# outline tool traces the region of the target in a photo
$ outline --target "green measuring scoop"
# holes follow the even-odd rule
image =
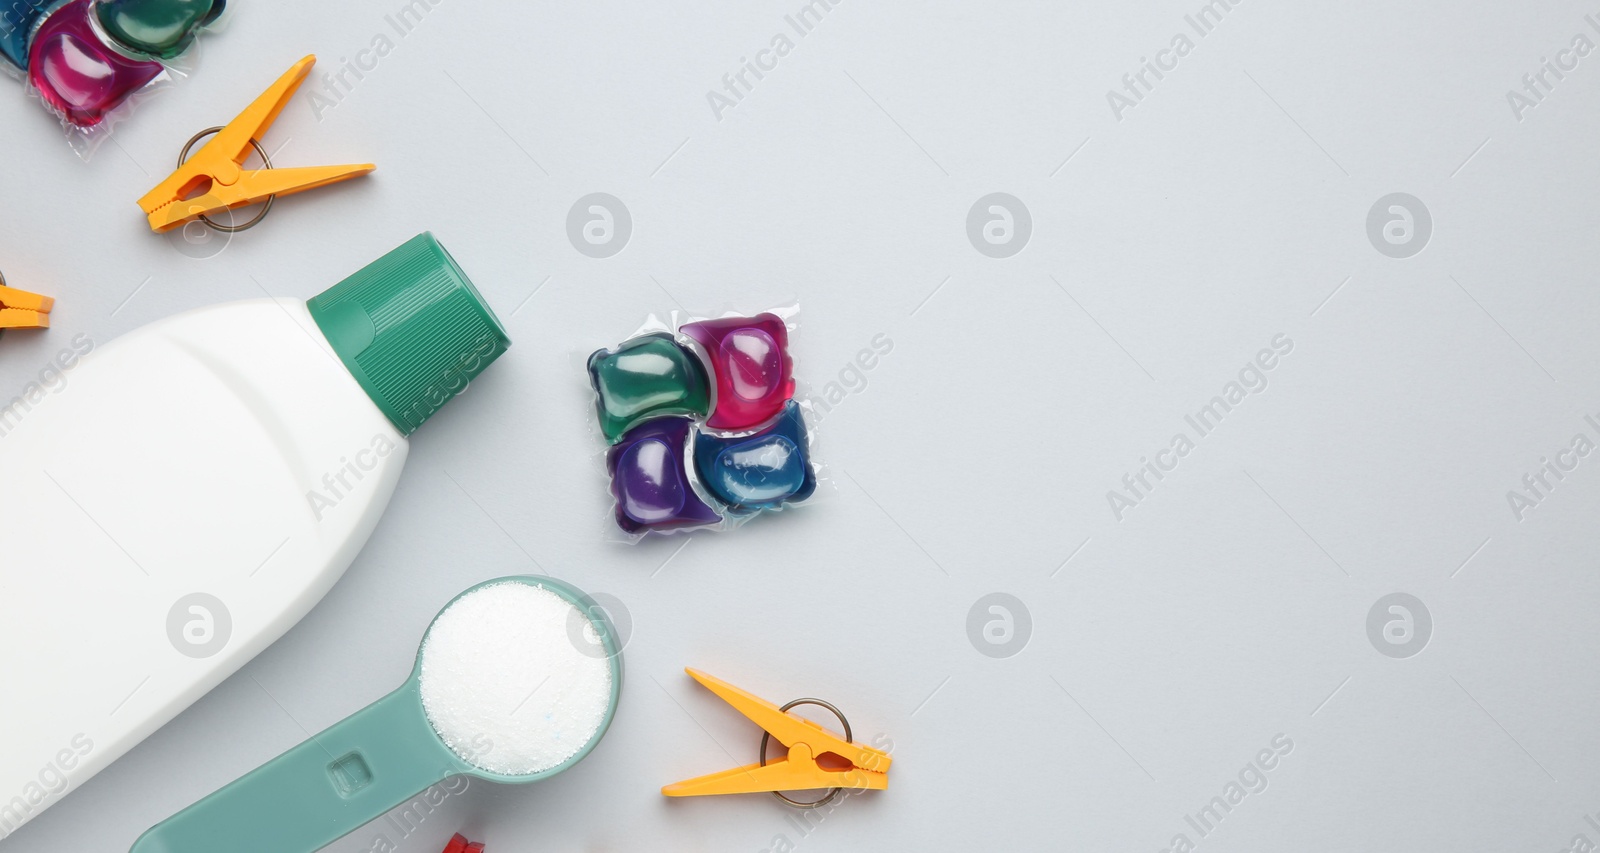
[[[500,783],[519,784],[547,779],[571,767],[588,754],[605,734],[616,712],[622,684],[622,667],[618,638],[603,609],[579,589],[547,577],[517,576],[487,581],[460,593],[435,618],[428,633],[457,601],[487,586],[517,582],[546,590],[571,603],[593,628],[584,641],[597,643],[590,656],[604,654],[610,675],[610,701],[595,732],[575,753],[554,767],[519,776],[489,771],[458,755],[443,741],[428,718],[422,699],[421,677],[428,636],[424,635],[411,676],[400,688],[151,828],[134,843],[131,853],[313,853],[452,776],[465,775]]]

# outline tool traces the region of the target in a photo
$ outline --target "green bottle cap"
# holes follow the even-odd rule
[[[510,341],[501,323],[451,256],[430,232],[423,232],[307,302],[309,312],[347,368],[380,409],[402,433],[408,435],[457,394],[509,347]]]

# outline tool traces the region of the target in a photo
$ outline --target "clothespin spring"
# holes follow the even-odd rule
[[[800,698],[792,701],[780,707],[779,711],[786,712],[799,705],[812,705],[825,708],[837,717],[843,728],[846,742],[853,742],[853,735],[849,722],[840,710],[829,702],[814,698]],[[841,792],[843,788],[833,787],[823,798],[811,802],[797,801],[778,791],[770,792],[776,797],[791,807],[802,809],[814,809],[822,807],[833,801]],[[764,767],[767,763],[767,751],[771,738],[770,732],[763,732],[760,748],[760,765]]]
[[[199,214],[198,219],[212,229],[226,233],[236,233],[253,227],[261,222],[270,210],[276,194],[267,196],[259,213],[247,222],[239,225],[226,225],[218,223],[205,214]],[[197,142],[224,129],[224,126],[214,126],[202,130],[189,139],[181,151],[176,166],[181,167],[188,161],[190,152]],[[271,169],[272,165],[266,150],[253,136],[248,142],[263,162],[264,168]]]

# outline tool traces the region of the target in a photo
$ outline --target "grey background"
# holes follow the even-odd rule
[[[196,75],[146,104],[86,166],[65,147],[52,120],[16,89],[1,101],[0,266],[14,285],[59,296],[52,331],[0,339],[0,396],[11,397],[78,331],[102,340],[188,307],[263,294],[310,296],[423,228],[437,232],[510,326],[514,348],[415,437],[411,466],[373,539],[332,593],[289,635],[145,743],[2,844],[8,850],[123,850],[146,827],[399,685],[435,609],[466,585],[501,574],[545,571],[624,601],[632,619],[623,707],[601,748],[563,778],[516,789],[474,783],[399,849],[432,853],[458,828],[493,850],[764,850],[782,833],[799,849],[1163,849],[1182,831],[1202,850],[1561,850],[1580,832],[1599,840],[1600,757],[1596,542],[1600,457],[1590,457],[1519,522],[1505,495],[1600,413],[1595,242],[1600,54],[1586,58],[1518,121],[1505,93],[1589,27],[1582,2],[1240,4],[1119,122],[1105,94],[1181,31],[1200,0],[1131,4],[842,2],[719,122],[705,94],[782,30],[801,2],[439,4],[403,39],[388,27],[401,2],[238,2],[229,30],[203,41]],[[718,534],[624,546],[604,541],[607,506],[580,359],[626,335],[650,312],[752,310],[798,300],[797,370],[814,395],[843,375],[855,388],[816,428],[832,485],[815,507]],[[331,70],[385,31],[397,47],[319,122],[303,92],[265,140],[281,165],[376,161],[369,179],[280,201],[268,222],[202,261],[148,231],[133,201],[161,178],[190,132],[226,121],[304,52]],[[661,784],[752,760],[759,731],[681,673],[692,664],[774,700],[817,695],[842,707],[861,736],[893,739],[891,790],[847,801],[805,838],[770,797],[665,800]],[[1105,497],[1280,333],[1295,349],[1120,522]],[[631,243],[609,259],[581,255],[566,237],[571,203],[595,191],[616,195],[632,213]],[[967,239],[968,208],[993,191],[1021,198],[1032,218],[1031,243],[1009,259],[982,255]],[[1368,242],[1368,209],[1395,191],[1423,200],[1434,227],[1422,253],[1396,261]],[[1381,655],[1367,636],[1368,609],[1398,591],[1429,608],[1432,638],[1413,658]],[[981,655],[967,635],[968,608],[994,591],[1028,607],[1032,636],[1014,657]],[[1185,823],[1281,732],[1295,746],[1207,839]],[[894,350],[858,381],[851,362],[881,332]],[[330,850],[367,850],[371,827]]]

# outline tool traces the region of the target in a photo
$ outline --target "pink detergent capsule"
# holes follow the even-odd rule
[[[757,427],[779,414],[794,392],[793,365],[787,350],[787,329],[783,320],[770,312],[750,317],[730,317],[685,324],[679,331],[697,343],[710,362],[716,390],[714,406],[706,422],[708,427],[719,430],[745,430]]]
[[[89,128],[100,123],[107,113],[122,103],[131,94],[147,85],[163,71],[159,62],[129,59],[100,41],[90,22],[90,0],[74,0],[46,18],[35,37],[30,53],[29,81],[47,103],[73,125]]]

